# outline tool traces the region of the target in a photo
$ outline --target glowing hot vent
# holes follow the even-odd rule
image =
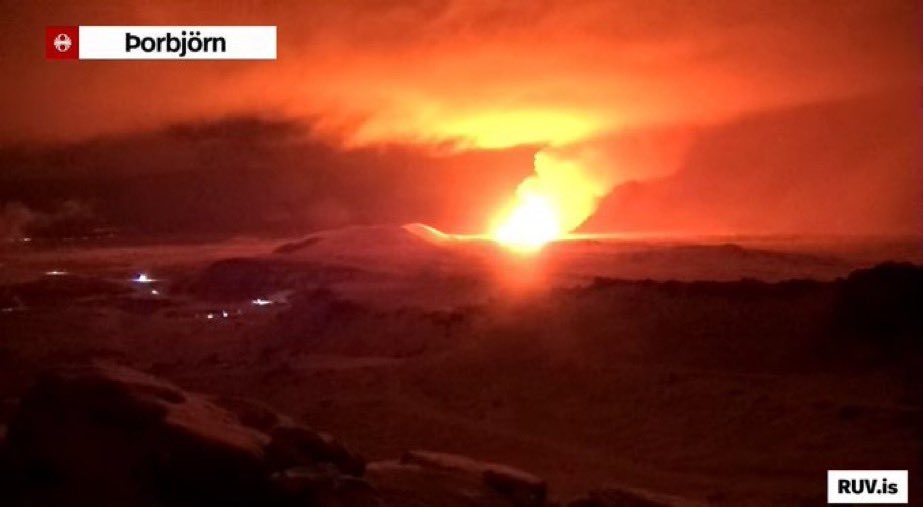
[[[512,206],[500,214],[489,235],[499,243],[515,251],[524,252],[535,252],[550,242],[563,237],[584,222],[595,210],[599,197],[606,192],[605,186],[593,178],[584,161],[572,156],[566,156],[551,149],[546,149],[536,154],[534,163],[535,173],[519,185]]]
[[[538,250],[551,241],[559,237],[562,233],[558,212],[550,199],[537,193],[519,196],[519,202],[504,222],[495,229],[493,236],[496,241],[515,250],[527,252]]]

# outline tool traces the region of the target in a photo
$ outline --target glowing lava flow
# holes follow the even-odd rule
[[[497,227],[493,233],[493,238],[498,242],[514,250],[529,252],[539,250],[547,243],[559,237],[563,233],[557,211],[550,199],[543,195],[537,194],[519,195],[519,202],[504,222]]]
[[[523,181],[517,189],[513,205],[499,216],[491,230],[490,237],[500,244],[514,251],[526,253],[536,252],[550,242],[562,238],[581,224],[593,213],[600,196],[605,192],[605,184],[594,179],[583,163],[572,157],[566,157],[547,149],[535,154],[535,174]]]

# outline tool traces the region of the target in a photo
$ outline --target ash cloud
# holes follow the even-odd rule
[[[443,229],[465,232],[479,232],[489,213],[531,169],[532,147],[501,150],[444,151],[402,144],[346,149],[312,135],[312,125],[279,118],[239,116],[208,121],[177,124],[147,132],[111,136],[78,143],[21,146],[0,151],[0,202],[18,201],[9,214],[10,231],[49,223],[51,215],[40,213],[36,209],[71,209],[63,203],[76,199],[93,209],[99,222],[126,232],[168,234],[298,234],[313,230],[358,224],[385,223],[400,224],[423,220]]]

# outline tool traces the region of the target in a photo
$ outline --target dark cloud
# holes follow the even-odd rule
[[[66,201],[86,202],[97,212],[96,223],[138,233],[231,233],[270,234],[293,233],[357,223],[404,223],[425,220],[444,229],[478,232],[489,214],[531,169],[532,148],[442,152],[405,145],[379,145],[374,147],[345,149],[310,136],[310,127],[289,120],[245,117],[234,117],[223,120],[172,125],[163,129],[142,133],[119,135],[63,145],[21,147],[0,151],[0,202],[18,202],[9,209],[10,230],[40,223],[32,218],[51,213]]]

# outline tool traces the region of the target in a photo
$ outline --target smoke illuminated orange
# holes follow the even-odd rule
[[[576,229],[581,224],[594,212],[599,199],[609,188],[605,182],[594,179],[580,159],[564,156],[550,148],[536,153],[534,165],[535,174],[522,182],[518,188],[513,205],[500,214],[491,230],[491,236],[495,241],[516,251],[532,252]]]

